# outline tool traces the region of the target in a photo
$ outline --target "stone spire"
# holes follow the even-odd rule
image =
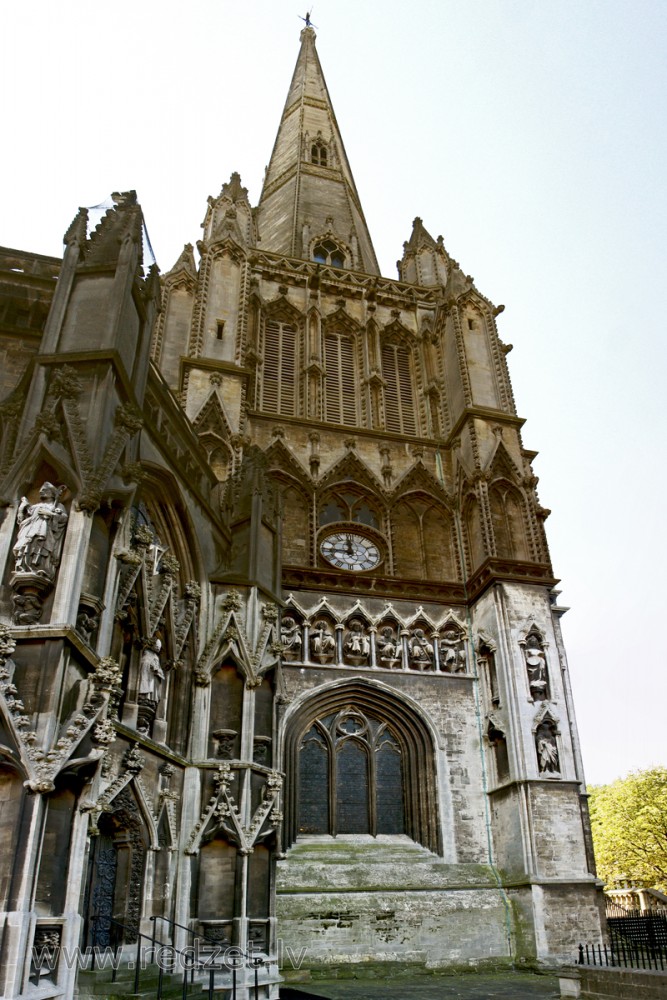
[[[338,266],[342,258],[345,267],[379,275],[378,265],[315,46],[316,34],[310,25],[301,32],[301,46],[257,211],[257,218],[260,249],[306,259],[316,259]]]

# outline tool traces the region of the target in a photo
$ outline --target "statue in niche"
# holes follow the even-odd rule
[[[161,665],[159,656],[162,646],[161,639],[149,640],[141,655],[139,675],[139,696],[154,702],[156,707],[160,700],[162,684],[165,676]]]
[[[417,627],[408,640],[408,651],[410,666],[415,669],[423,671],[433,669],[434,663],[434,649],[433,645],[426,636],[423,629]]]
[[[559,759],[559,755],[555,736],[551,730],[537,733],[536,744],[539,770],[540,774],[560,773]]]
[[[343,650],[346,660],[356,664],[366,662],[370,654],[370,641],[364,630],[364,623],[359,619],[353,619],[349,625],[349,630],[346,635],[343,644]]]
[[[378,656],[378,662],[382,667],[394,668],[399,661],[401,652],[400,641],[397,637],[393,628],[386,626],[381,629],[377,642]]]
[[[440,646],[440,666],[443,671],[452,673],[463,672],[467,672],[467,657],[463,637],[459,629],[452,625],[448,625],[444,631]]]
[[[549,698],[546,659],[541,638],[535,633],[530,633],[525,640],[524,653],[528,675],[531,698],[535,701],[543,701]]]
[[[313,657],[320,662],[330,662],[335,656],[336,645],[334,636],[326,620],[320,619],[315,623],[311,632],[310,646]]]
[[[20,502],[17,516],[18,534],[13,549],[15,574],[38,577],[49,583],[53,582],[59,564],[64,531],[68,516],[64,507],[58,500],[65,487],[55,487],[51,482],[44,482],[40,490],[40,500],[32,505],[24,495]]]
[[[280,640],[283,647],[283,657],[289,660],[294,660],[301,659],[302,643],[301,627],[292,616],[285,616],[282,620],[281,625]]]

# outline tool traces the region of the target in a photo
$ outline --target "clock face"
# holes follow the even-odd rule
[[[329,563],[338,568],[351,571],[360,571],[374,568],[380,561],[380,550],[374,542],[360,534],[344,531],[339,531],[328,535],[321,541],[320,548],[321,554]]]

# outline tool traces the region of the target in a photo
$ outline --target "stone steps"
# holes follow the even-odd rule
[[[492,872],[488,866],[476,864],[450,864],[409,838],[348,836],[300,839],[289,851],[286,859],[278,863],[277,891],[280,895],[307,892],[392,891],[490,887],[497,885]]]

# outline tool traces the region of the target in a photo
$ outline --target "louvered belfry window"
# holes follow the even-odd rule
[[[332,333],[326,334],[324,343],[325,363],[325,389],[324,396],[326,421],[355,426],[358,421],[357,386],[354,346],[351,338]]]
[[[271,320],[266,323],[265,334],[262,391],[262,408],[269,412],[290,416],[296,415],[297,383],[297,330],[289,324]]]
[[[416,434],[416,412],[412,377],[410,352],[404,346],[393,344],[385,344],[382,349],[382,373],[385,384],[385,412],[386,430],[406,434]]]

